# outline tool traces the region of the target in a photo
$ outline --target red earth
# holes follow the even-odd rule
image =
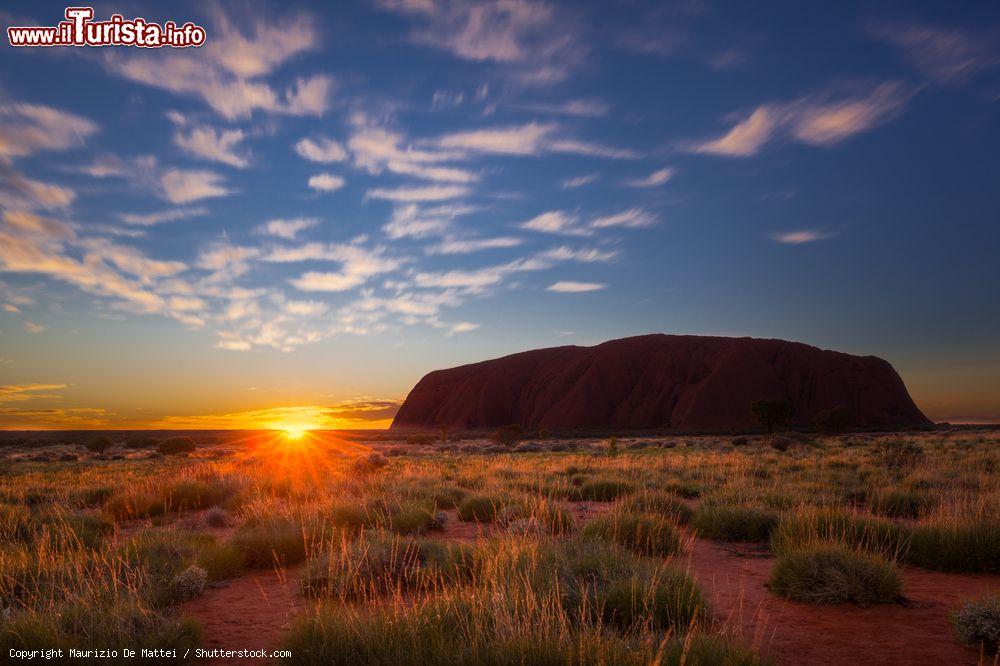
[[[922,426],[931,424],[913,402],[898,374],[887,361],[871,356],[856,356],[780,340],[668,335],[655,334],[614,340],[592,347],[568,346],[531,351],[427,374],[413,388],[394,419],[392,429],[431,429],[443,426],[457,430],[495,427],[508,424],[559,430],[590,428],[666,428],[695,431],[745,430],[755,427],[749,406],[759,399],[784,399],[794,404],[794,424],[811,424],[820,412],[843,406],[851,427],[868,428]]]
[[[978,651],[957,644],[947,615],[966,601],[1000,591],[1000,575],[945,574],[907,567],[902,570],[906,603],[884,604],[863,608],[846,605],[830,607],[813,606],[789,601],[771,594],[766,585],[775,559],[759,546],[720,543],[704,539],[691,539],[691,549],[679,561],[700,583],[713,610],[713,629],[732,634],[751,645],[759,654],[774,658],[779,666],[814,664],[868,664],[891,665],[995,663],[991,657],[980,663]],[[206,636],[204,647],[237,650],[247,648],[277,650],[292,618],[304,608],[294,580],[288,579],[283,571],[263,571],[230,581],[226,587],[209,589],[203,596],[182,606],[183,613],[200,619]],[[441,538],[468,541],[485,538],[495,531],[495,527],[461,522],[452,510]],[[612,503],[578,502],[567,505],[581,524],[611,509]],[[210,663],[239,663],[214,659]]]

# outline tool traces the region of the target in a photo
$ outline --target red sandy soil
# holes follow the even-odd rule
[[[774,657],[780,665],[813,664],[979,664],[977,651],[965,648],[956,643],[947,614],[967,601],[1000,590],[1000,576],[938,573],[911,568],[902,569],[906,604],[883,604],[866,608],[850,606],[818,607],[785,600],[770,593],[766,587],[775,559],[757,549],[725,545],[697,538],[689,555],[690,572],[699,580],[719,621],[743,636],[760,654]]]
[[[761,655],[773,657],[780,666],[804,664],[981,664],[977,651],[957,645],[947,614],[965,602],[1000,590],[1000,576],[938,573],[912,568],[903,568],[905,604],[884,604],[862,609],[853,606],[819,607],[789,601],[771,594],[766,586],[775,559],[759,545],[725,544],[703,539],[692,539],[692,549],[683,562],[703,587],[715,615],[716,628],[742,637]],[[267,571],[232,580],[226,587],[208,589],[203,596],[182,606],[182,612],[200,619],[206,636],[205,648],[277,648],[290,620],[304,607],[293,580],[286,578],[283,571]],[[453,509],[441,538],[471,542],[494,533],[495,526],[460,521]],[[571,502],[567,505],[581,525],[612,508],[611,502]]]
[[[223,587],[210,588],[200,597],[181,606],[181,613],[198,619],[203,627],[205,637],[203,647],[207,649],[217,648],[230,650],[277,649],[293,617],[301,611],[304,605],[297,588],[297,581],[288,578],[284,570],[259,571],[230,581]],[[245,659],[220,659],[209,659],[211,664],[231,664],[246,663]]]

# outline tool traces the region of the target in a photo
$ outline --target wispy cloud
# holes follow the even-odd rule
[[[862,94],[836,96],[830,93],[805,97],[785,103],[773,103],[760,106],[734,124],[731,129],[720,137],[692,145],[691,152],[731,157],[745,157],[755,155],[768,143],[780,140],[792,141],[815,146],[827,146],[835,144],[885,123],[902,111],[913,93],[899,82],[882,83]]]
[[[119,219],[128,224],[139,226],[152,226],[164,223],[173,222],[208,215],[208,209],[199,207],[197,208],[178,208],[143,214],[125,213],[118,215]]]
[[[314,138],[304,138],[295,144],[295,150],[298,155],[309,161],[323,163],[341,162],[347,159],[347,153],[343,146],[335,140],[322,136]]]
[[[564,189],[574,189],[582,187],[591,183],[598,179],[598,174],[588,174],[579,176],[567,178],[561,181],[561,187]]]
[[[308,181],[308,186],[313,189],[323,192],[333,192],[342,188],[345,183],[344,178],[339,176],[326,173],[320,173],[310,177]]]
[[[378,4],[384,8],[414,17],[420,24],[410,35],[412,42],[447,51],[464,60],[499,63],[521,82],[539,84],[562,81],[585,58],[587,47],[577,35],[578,31],[573,16],[552,4],[527,0],[505,0],[501,2],[436,2],[432,0],[379,0]]]
[[[520,228],[537,232],[555,234],[583,236],[591,235],[592,231],[579,225],[579,216],[556,210],[543,213],[520,224]]]
[[[495,237],[491,238],[483,238],[461,239],[454,238],[446,239],[438,244],[426,248],[426,252],[431,255],[467,254],[492,249],[499,249],[517,247],[523,243],[522,239],[515,237]]]
[[[80,116],[44,105],[23,103],[0,105],[0,157],[20,157],[47,150],[63,150],[82,145],[92,135],[98,131],[98,124]]]
[[[294,57],[317,47],[319,42],[314,21],[304,15],[277,21],[257,18],[246,33],[230,23],[223,10],[213,11],[214,23],[210,29],[212,37],[195,52],[128,53],[117,51],[105,54],[104,62],[110,71],[133,81],[179,94],[199,97],[219,115],[230,120],[247,117],[255,111],[296,115],[320,115],[326,111],[334,85],[333,79],[325,74],[299,79],[280,91],[265,80],[274,70]]]
[[[314,227],[318,225],[320,221],[316,218],[292,218],[290,219],[273,219],[260,226],[255,230],[257,234],[272,236],[289,240],[293,240],[300,232]]]
[[[58,390],[66,388],[67,384],[28,383],[26,384],[16,384],[0,385],[0,403],[13,402],[18,402],[37,399],[48,399],[61,397],[46,392]]]
[[[169,168],[162,172],[159,182],[163,198],[174,204],[183,204],[207,198],[225,196],[233,192],[224,183],[224,179],[220,174],[206,170],[189,170],[174,168]]]
[[[383,230],[390,239],[408,238],[422,238],[443,234],[457,217],[473,212],[478,209],[471,206],[445,204],[431,207],[422,207],[416,204],[410,204],[402,206],[397,206],[393,211],[390,222],[383,226]]]
[[[811,243],[832,238],[835,234],[829,231],[809,229],[782,232],[771,234],[770,238],[779,243],[797,245]]]
[[[185,151],[194,156],[205,160],[219,162],[237,168],[244,168],[250,165],[250,158],[246,151],[240,149],[245,137],[244,131],[238,129],[226,130],[220,130],[207,126],[179,127],[174,136],[174,143]]]
[[[625,181],[626,186],[640,188],[648,188],[661,186],[669,181],[675,174],[675,168],[667,167],[653,172],[642,178]]]
[[[366,191],[366,198],[402,202],[421,202],[442,201],[462,197],[469,193],[469,188],[462,186],[435,186],[387,188],[374,188]]]
[[[1000,30],[994,28],[990,30],[966,29],[910,22],[884,22],[871,25],[868,31],[876,38],[892,44],[912,66],[931,79],[944,84],[964,84],[984,71],[1000,66]]]
[[[564,153],[611,159],[633,159],[638,156],[634,151],[602,145],[567,136],[557,123],[545,123],[531,122],[526,124],[487,128],[456,132],[442,136],[432,142],[436,147],[468,153],[503,155],[535,156],[547,153]]]
[[[547,287],[548,291],[563,293],[582,293],[596,291],[605,289],[608,285],[601,283],[580,282],[572,281],[559,281]]]
[[[656,217],[643,209],[639,208],[632,208],[622,212],[593,219],[589,225],[593,228],[598,229],[612,227],[622,227],[633,228],[649,226],[656,222]]]

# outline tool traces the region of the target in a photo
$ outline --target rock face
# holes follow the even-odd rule
[[[426,374],[411,391],[393,421],[392,429],[422,428],[479,429],[511,424],[556,430],[595,428],[667,428],[686,431],[729,431],[755,428],[749,407],[755,400],[776,398],[790,401],[796,410],[793,424],[810,425],[818,413],[837,407],[846,407],[852,427],[880,428],[930,425],[930,421],[917,409],[898,374],[888,362],[872,356],[860,357],[781,340],[667,335],[656,334],[609,341],[593,347],[567,346],[530,351]]]

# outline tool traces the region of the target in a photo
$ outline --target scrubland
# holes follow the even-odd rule
[[[785,615],[803,609],[798,635],[835,613],[861,613],[865,623],[922,613],[935,632],[919,638],[971,663],[991,663],[1000,632],[1000,435],[991,431],[943,431],[915,434],[781,435],[773,437],[658,437],[441,442],[425,438],[378,441],[314,432],[297,441],[278,434],[203,446],[179,455],[154,454],[155,440],[124,449],[118,441],[87,453],[68,445],[31,450],[8,449],[0,477],[0,648],[141,647],[186,649],[226,640],[196,609],[199,598],[225,594],[235,580],[275,572],[293,583],[302,608],[287,626],[276,627],[272,645],[241,646],[288,650],[290,664],[735,664],[796,663],[792,649],[775,649],[776,638],[749,634],[725,578],[698,557],[704,552],[739,569],[742,558],[763,570],[759,604],[782,602]],[[952,579],[979,593],[939,603],[940,623],[911,598],[913,580],[920,580],[920,594],[948,593]],[[873,643],[856,660],[893,661]],[[255,608],[232,607],[234,623]],[[779,637],[780,617],[769,634]]]

